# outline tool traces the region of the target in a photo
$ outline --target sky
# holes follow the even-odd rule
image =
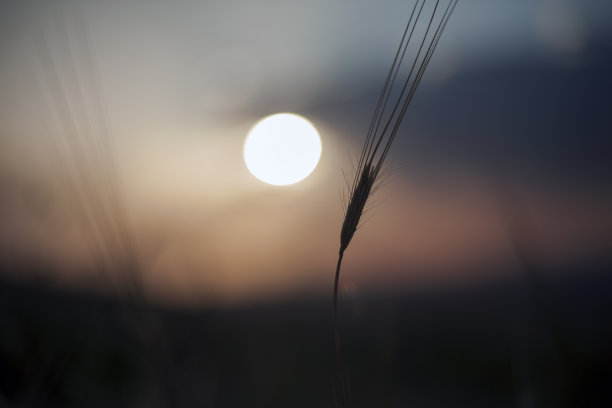
[[[139,1],[25,1],[0,5],[0,263],[3,275],[81,289],[120,290],[134,279],[152,298],[177,304],[235,303],[302,293],[331,293],[343,213],[339,197],[346,186],[341,171],[351,172],[351,157],[357,157],[380,91],[413,4],[405,1]],[[522,243],[538,254],[550,271],[607,257],[612,249],[612,185],[611,181],[612,87],[612,6],[605,0],[488,1],[460,0],[411,105],[390,156],[386,181],[375,195],[373,208],[345,256],[342,285],[348,292],[461,284],[513,274],[519,262],[511,232],[519,223]],[[323,144],[321,161],[311,176],[296,185],[281,187],[266,185],[249,174],[241,155],[247,131],[265,115],[289,111],[306,117],[317,127]],[[138,270],[136,279],[126,270]]]

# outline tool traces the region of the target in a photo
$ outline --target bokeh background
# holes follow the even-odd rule
[[[373,110],[413,3],[402,1],[58,1],[24,1],[0,5],[0,273],[2,298],[0,402],[12,406],[333,406],[333,346],[331,324],[331,292],[343,213],[339,196],[346,187],[341,170],[351,173],[351,157],[358,157]],[[378,190],[369,216],[345,256],[341,286],[347,365],[353,379],[354,406],[606,406],[612,354],[610,256],[612,249],[612,24],[612,6],[606,0],[460,1],[412,103],[389,158],[387,182]],[[291,111],[310,119],[320,132],[324,150],[318,167],[308,179],[289,187],[269,187],[250,175],[241,157],[246,132],[265,115]]]

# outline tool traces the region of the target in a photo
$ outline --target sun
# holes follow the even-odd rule
[[[320,136],[313,124],[303,117],[292,113],[278,113],[264,118],[255,124],[249,132],[244,145],[244,160],[249,171],[258,179],[269,184],[281,186],[293,184],[305,179],[316,167],[319,161],[322,148]]]

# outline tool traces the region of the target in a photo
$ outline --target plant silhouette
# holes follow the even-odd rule
[[[335,274],[333,294],[334,331],[335,339],[337,380],[336,406],[343,408],[348,406],[348,396],[342,364],[338,318],[338,288],[340,271],[344,253],[358,228],[360,220],[366,209],[366,205],[380,179],[382,167],[400,127],[403,119],[446,26],[459,0],[452,0],[444,5],[438,0],[435,3],[417,0],[412,7],[411,13],[387,76],[372,118],[369,127],[352,182],[347,181],[349,202],[345,207],[345,214],[340,236],[340,246]],[[409,52],[415,52],[413,57],[405,58]]]

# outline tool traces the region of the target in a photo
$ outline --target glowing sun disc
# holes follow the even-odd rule
[[[247,167],[252,174],[260,180],[273,185],[287,185],[296,183],[306,178],[317,166],[321,153],[321,141],[318,133],[314,126],[306,119],[299,115],[288,113],[280,113],[266,117],[255,124],[248,134],[244,146],[243,156]]]

